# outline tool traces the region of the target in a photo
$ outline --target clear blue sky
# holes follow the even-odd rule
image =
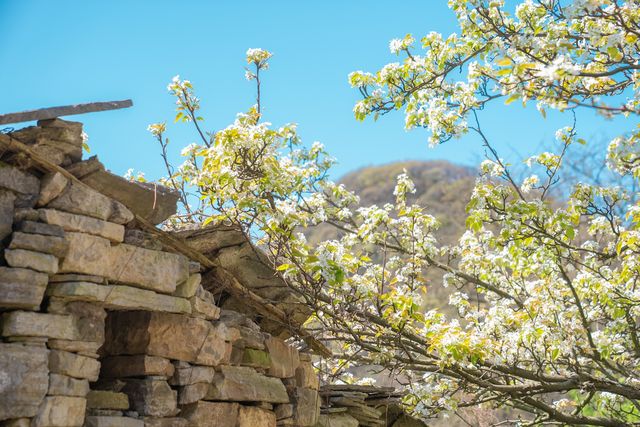
[[[0,79],[2,86],[0,113],[57,105],[130,98],[134,100],[134,108],[68,118],[84,122],[91,149],[113,171],[122,175],[129,167],[146,172],[149,179],[163,174],[157,149],[146,130],[147,124],[167,119],[174,160],[182,147],[196,139],[182,124],[173,125],[174,104],[165,87],[176,73],[192,81],[202,101],[202,111],[208,131],[222,128],[253,104],[254,86],[244,79],[244,52],[251,47],[262,47],[275,53],[264,79],[265,119],[277,125],[295,121],[305,142],[321,141],[339,161],[334,177],[363,166],[410,159],[446,159],[458,163],[475,164],[482,155],[480,142],[472,136],[429,150],[426,130],[404,131],[402,113],[393,114],[375,122],[358,123],[353,117],[352,108],[359,95],[347,85],[348,72],[359,69],[373,71],[395,58],[388,52],[388,40],[410,32],[419,37],[430,31],[456,32],[455,18],[443,0],[404,0],[400,6],[388,1],[189,1],[48,1],[0,0]],[[512,105],[509,109],[500,107],[482,113],[483,126],[504,157],[528,153],[553,136],[555,129],[570,123],[570,117],[552,113],[544,122],[531,104],[526,110]],[[585,112],[578,117],[583,136],[613,135],[612,124]]]

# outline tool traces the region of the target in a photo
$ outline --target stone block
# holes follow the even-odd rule
[[[169,418],[158,418],[144,417],[144,427],[188,427],[188,421],[182,418],[173,417]]]
[[[157,238],[157,237],[150,233],[145,231],[131,228],[125,230],[124,243],[131,245],[140,247],[152,250],[157,250],[159,251],[163,249],[163,245]]]
[[[246,367],[224,366],[218,368],[220,372],[217,372],[206,396],[207,400],[237,401],[240,402],[247,401],[275,403],[289,403],[289,398],[282,382],[278,379],[261,375],[251,368]]]
[[[200,400],[204,399],[207,394],[209,387],[209,383],[194,383],[179,388],[178,397],[178,403],[182,405],[194,403]]]
[[[62,258],[65,256],[68,246],[68,244],[64,238],[55,236],[18,232],[14,232],[11,237],[11,241],[8,247],[11,249],[22,249],[49,254],[53,255],[57,258]]]
[[[49,354],[49,368],[50,372],[64,375],[79,379],[87,379],[93,382],[97,380],[100,372],[100,363],[96,360],[92,358],[64,351],[56,350],[51,350]]]
[[[16,268],[0,267],[0,307],[4,308],[37,310],[42,302],[47,283],[48,275],[28,269]]]
[[[79,427],[83,425],[84,421],[86,405],[86,399],[79,397],[57,396],[47,396],[40,406],[37,414],[32,423],[32,427]]]
[[[216,427],[237,427],[238,414],[240,405],[237,403],[211,402],[199,401],[189,405],[182,406],[180,415],[188,421],[190,427],[203,426],[211,425],[213,419],[216,423]]]
[[[127,354],[145,354],[190,362],[210,366],[216,366],[229,360],[230,354],[230,344],[226,342],[216,333],[216,329],[208,321],[175,314],[137,311],[111,312],[107,318],[106,327],[106,339],[104,348],[107,353],[112,355]]]
[[[50,283],[46,291],[47,295],[71,301],[83,301],[101,303],[106,309],[123,310],[145,310],[165,312],[191,314],[191,306],[188,300],[167,295],[158,294],[152,291],[125,286],[109,286],[86,282],[64,282],[60,283]]]
[[[169,382],[170,385],[176,385],[183,386],[198,383],[208,383],[212,382],[215,374],[215,370],[213,367],[205,366],[192,366],[183,362],[174,362],[175,370],[173,375]]]
[[[190,298],[196,295],[196,292],[201,283],[202,276],[199,274],[191,274],[185,281],[180,283],[177,287],[174,293],[175,296],[186,298]]]
[[[111,248],[109,259],[109,269],[107,277],[113,281],[129,284],[163,293],[172,294],[176,289],[176,285],[188,279],[188,259],[181,255],[165,252],[150,250],[125,244],[121,244]]]
[[[5,258],[9,266],[17,268],[27,268],[49,274],[55,274],[58,270],[58,258],[52,255],[21,249],[5,249]]]
[[[68,179],[59,172],[46,174],[41,180],[40,191],[37,206],[44,206],[62,193],[68,184]]]
[[[121,391],[125,393],[129,396],[129,401],[132,409],[143,415],[157,417],[170,417],[178,414],[177,405],[177,392],[171,389],[166,381],[149,379],[133,379],[126,380],[126,384]]]
[[[88,282],[100,284],[106,284],[106,279],[101,276],[96,276],[83,274],[69,273],[63,273],[54,275],[49,278],[49,282],[55,283],[62,282]]]
[[[308,427],[313,426],[317,423],[320,412],[321,400],[317,391],[312,389],[304,388],[296,388],[293,394],[294,405],[293,418],[295,424],[301,427]]]
[[[75,214],[88,216],[104,220],[108,220],[114,209],[113,205],[117,202],[85,185],[75,182],[71,182],[58,197],[49,202],[47,206],[51,208]]]
[[[267,371],[267,375],[282,378],[289,378],[294,376],[296,370],[300,364],[298,350],[291,346],[287,345],[284,341],[279,338],[273,337],[268,337],[265,341],[265,345],[270,357],[270,364]]]
[[[238,427],[276,427],[276,415],[271,411],[256,407],[245,406],[241,406],[239,410],[238,421]]]
[[[13,336],[44,337],[58,339],[73,340],[77,335],[77,330],[72,316],[22,311],[13,311],[2,314],[2,336],[8,337]]]
[[[87,403],[87,408],[95,409],[129,410],[129,401],[128,397],[125,393],[102,390],[92,390],[86,395]]]
[[[121,378],[145,376],[160,376],[170,378],[174,373],[174,366],[169,360],[164,358],[144,355],[136,355],[132,356],[118,356],[106,357],[102,359],[101,373],[101,377],[106,378]]]
[[[39,194],[40,182],[35,176],[2,162],[0,162],[0,188],[4,188],[20,194]]]
[[[287,404],[280,404],[275,406],[274,411],[277,420],[283,419],[286,418],[291,418],[293,415],[293,405],[289,403],[285,403]]]
[[[37,414],[39,405],[47,393],[48,381],[48,370],[47,365],[48,351],[44,345],[36,346],[31,346],[14,343],[0,343],[0,420],[28,417],[32,417]]]
[[[60,237],[64,238],[65,234],[63,228],[59,226],[30,220],[22,220],[18,222],[15,231],[19,231],[24,233],[45,235],[49,236]],[[39,217],[38,211],[34,210],[35,214],[35,218],[38,219]]]
[[[269,353],[264,351],[251,348],[246,348],[242,350],[242,355],[240,363],[243,366],[247,366],[260,369],[265,370],[269,368],[271,364],[271,359]]]
[[[191,306],[193,316],[201,317],[208,320],[217,320],[220,315],[220,308],[206,300],[202,299],[197,296],[194,296],[189,299]]]
[[[77,379],[64,375],[51,373],[49,377],[49,385],[47,393],[49,395],[84,397],[89,393],[89,381],[85,379]]]
[[[306,388],[317,390],[319,386],[319,379],[318,375],[315,371],[311,362],[307,361],[302,361],[298,367],[295,372],[295,382],[297,387]]]
[[[335,413],[331,414],[320,414],[316,427],[357,427],[360,425],[357,419],[347,414],[343,413]]]
[[[139,419],[119,416],[86,416],[84,427],[145,427],[144,421]]]
[[[103,342],[82,341],[70,340],[49,339],[47,343],[48,347],[52,349],[61,350],[76,353],[89,354],[93,354],[97,353]]]
[[[0,188],[0,241],[4,240],[11,233],[14,219],[15,201],[15,195],[13,192],[6,190]]]
[[[122,225],[87,216],[74,214],[69,213],[53,209],[39,209],[40,220],[48,224],[58,225],[66,231],[84,233],[104,238],[116,243],[122,242],[124,238],[124,226]]]
[[[65,238],[69,244],[66,256],[60,264],[60,273],[78,273],[96,276],[107,276],[109,268],[110,244],[109,240],[104,238],[82,233],[71,232],[67,232]]]

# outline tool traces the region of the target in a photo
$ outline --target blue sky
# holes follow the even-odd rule
[[[334,177],[360,167],[408,159],[446,159],[457,163],[476,164],[483,154],[478,138],[471,136],[429,149],[426,130],[404,131],[402,113],[391,114],[376,122],[356,123],[351,110],[359,95],[347,83],[347,73],[360,69],[372,72],[395,58],[388,52],[388,40],[411,32],[418,37],[431,31],[456,32],[456,21],[443,0],[403,1],[401,6],[381,1],[193,1],[189,2],[151,1],[90,1],[0,0],[0,49],[2,53],[0,113],[58,105],[130,98],[135,102],[131,109],[72,117],[84,123],[91,149],[111,170],[122,175],[129,167],[144,171],[152,180],[163,173],[158,151],[146,129],[149,123],[168,120],[173,160],[179,162],[179,149],[197,139],[184,124],[173,124],[174,100],[166,93],[166,85],[176,73],[192,81],[201,100],[207,130],[223,128],[254,103],[254,86],[244,79],[244,52],[251,47],[261,47],[274,52],[270,69],[264,77],[263,100],[265,119],[277,125],[295,121],[305,142],[321,141],[339,162]],[[512,105],[508,108],[497,106],[481,113],[483,127],[503,156],[514,160],[537,149],[543,141],[551,141],[556,128],[572,122],[568,115],[552,114],[543,121],[532,104],[525,109]],[[612,124],[585,111],[578,116],[582,137],[606,137],[613,135]]]

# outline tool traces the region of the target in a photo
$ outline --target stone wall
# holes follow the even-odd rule
[[[158,223],[175,211],[175,195],[163,189],[129,183],[106,171],[96,159],[82,162],[82,124],[53,119],[11,134],[50,161],[65,168],[89,185],[70,180],[60,173],[43,172],[25,155],[7,152],[0,153],[0,384],[0,426],[226,426],[230,427],[311,426],[317,424],[320,408],[318,380],[308,355],[289,345],[279,336],[270,335],[245,313],[219,307],[211,291],[203,289],[201,265],[163,247],[158,241],[137,227],[134,212]]]

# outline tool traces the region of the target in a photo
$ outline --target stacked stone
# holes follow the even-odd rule
[[[201,286],[200,266],[179,254],[169,252],[142,230],[136,229],[132,207],[112,198],[122,189],[109,188],[111,197],[56,173],[42,173],[23,155],[0,156],[0,311],[0,426],[69,426],[227,426],[234,427],[313,426],[317,423],[320,407],[317,377],[307,357],[280,339],[269,335],[245,315],[216,307],[213,295]],[[81,164],[82,124],[53,119],[12,134],[52,162],[77,172],[87,168]]]

